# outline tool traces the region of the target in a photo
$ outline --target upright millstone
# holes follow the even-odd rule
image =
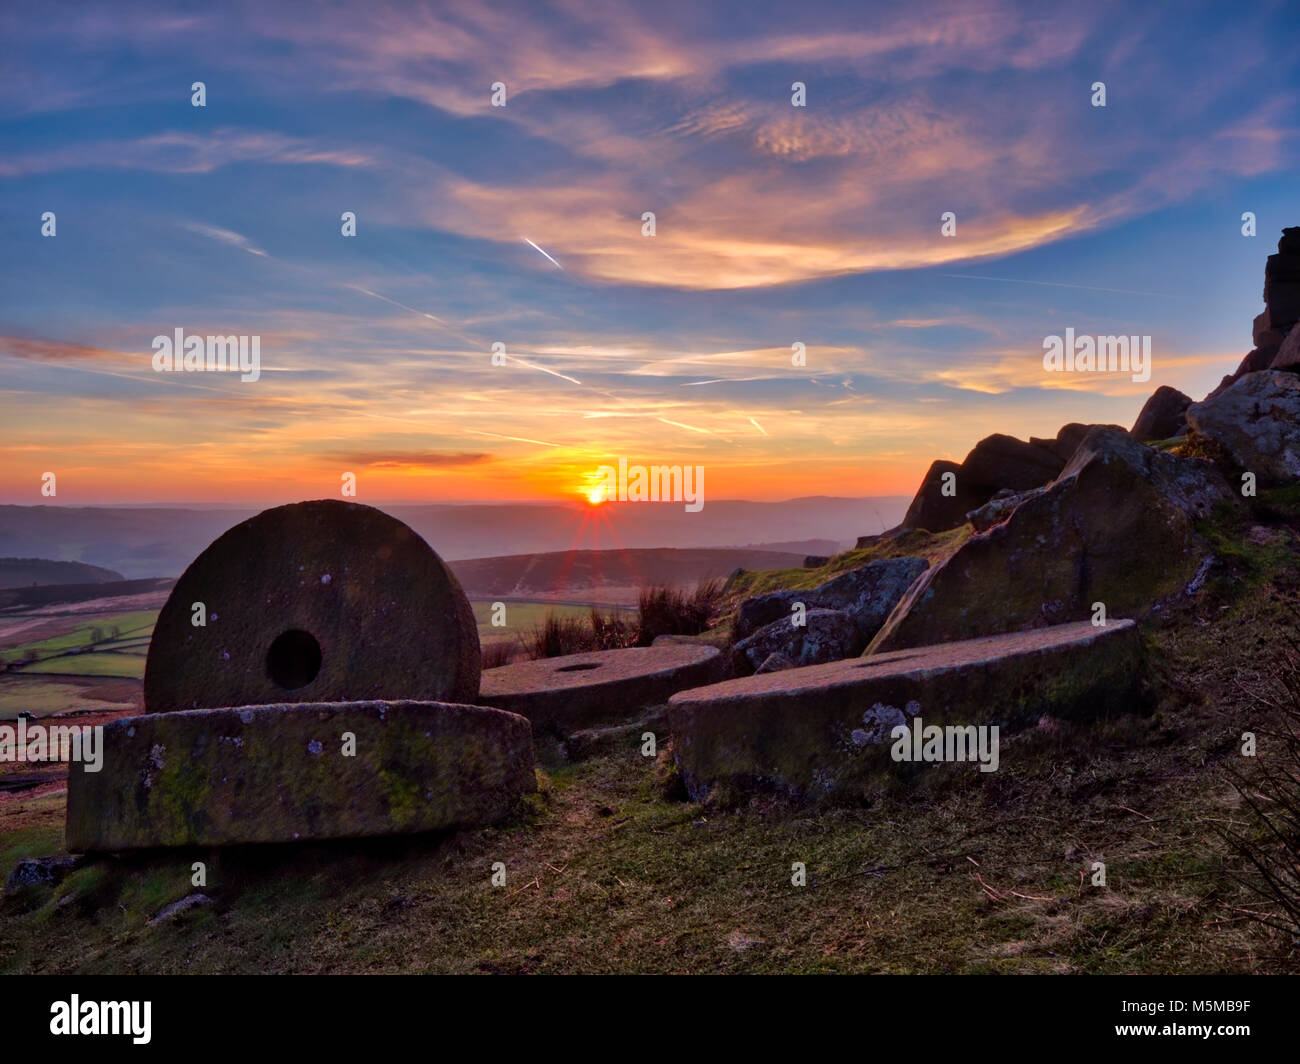
[[[158,617],[148,655],[143,689],[146,713],[260,704],[404,699],[469,704],[477,698],[480,673],[480,643],[471,606],[452,573],[425,541],[407,525],[370,506],[320,499],[269,509],[229,530],[210,545],[184,572]]]

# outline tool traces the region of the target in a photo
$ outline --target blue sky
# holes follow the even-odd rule
[[[0,354],[1,502],[39,502],[41,472],[59,472],[59,502],[272,501],[335,494],[341,470],[358,471],[364,500],[571,498],[594,467],[615,460],[705,464],[713,497],[910,494],[933,457],[958,458],[989,432],[1050,436],[1066,421],[1130,423],[1153,388],[1169,383],[1199,398],[1247,352],[1265,264],[1283,225],[1299,225],[1300,64],[1285,59],[1300,23],[1295,4],[583,4],[5,5],[0,18]],[[1152,380],[1043,372],[1042,339],[1065,330],[1152,336]],[[262,378],[153,372],[151,339],[175,330],[261,336]],[[357,212],[357,237],[340,235],[341,212]],[[1258,237],[1241,235],[1242,212],[1256,212]],[[191,107],[192,82],[206,83],[207,107]],[[957,236],[940,235],[942,212],[956,212]],[[43,211],[56,212],[57,236],[41,237]],[[807,345],[807,367],[791,366],[792,342]],[[791,106],[792,82],[806,84],[807,107]],[[506,107],[491,106],[492,83],[506,84]],[[1107,106],[1090,104],[1095,81],[1106,83]],[[656,235],[642,236],[642,212],[656,213]],[[506,344],[507,364],[491,364],[493,341]]]

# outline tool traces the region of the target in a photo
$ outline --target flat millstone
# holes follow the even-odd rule
[[[372,507],[334,500],[317,500],[269,509],[230,529],[207,547],[182,575],[158,617],[146,662],[144,701],[146,713],[272,703],[398,699],[475,703],[480,673],[479,639],[472,609],[454,576],[428,544],[407,525]],[[193,626],[195,602],[204,605],[207,626]]]
[[[91,774],[74,764],[68,778],[66,843],[70,852],[120,851],[142,848],[284,842],[400,834],[490,825],[506,816],[519,798],[536,787],[530,725],[524,718],[495,708],[416,701],[368,701],[343,703],[290,703],[183,711],[121,719],[104,726],[102,769]],[[344,756],[347,734],[354,736],[355,756]]]
[[[592,652],[526,661],[483,671],[478,701],[528,717],[536,730],[564,736],[578,730],[625,721],[646,707],[664,703],[673,693],[717,681],[726,673],[721,651],[709,645],[663,644],[651,647]]]
[[[1141,642],[1134,621],[1112,619],[1104,628],[1087,621],[897,651],[737,679],[679,693],[670,698],[669,719],[675,757],[690,797],[699,802],[715,793],[730,798],[757,791],[773,791],[808,800],[868,793],[872,775],[890,766],[891,728],[919,715],[925,725],[993,725],[1014,728],[1045,714],[1069,720],[1101,716],[1138,709]]]

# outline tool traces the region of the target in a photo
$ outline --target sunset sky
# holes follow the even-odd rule
[[[268,503],[337,495],[342,471],[358,474],[358,501],[574,499],[599,464],[702,464],[710,499],[911,494],[932,458],[960,458],[987,433],[1048,436],[1068,421],[1132,423],[1147,394],[1166,383],[1200,398],[1249,350],[1265,264],[1284,225],[1300,225],[1300,14],[1294,4],[794,3],[475,3],[309,5],[265,1],[243,5],[3,4],[0,28],[0,502],[82,504],[159,501]],[[1043,338],[1066,330],[1152,336],[1151,381],[1044,372]],[[153,371],[151,340],[176,330],[261,336],[261,379]],[[40,497],[43,472],[58,474],[58,500]],[[340,235],[342,212],[357,212],[357,236]],[[806,83],[807,108],[791,106],[792,82]],[[1242,212],[1256,212],[1258,237],[1242,236]],[[194,81],[206,83],[207,107],[190,106]],[[940,235],[943,212],[956,212],[957,236]],[[792,343],[806,344],[807,367],[791,366]],[[56,213],[57,236],[40,235],[44,211]],[[1090,105],[1095,81],[1106,83],[1107,107]],[[506,84],[506,107],[491,106],[492,83]],[[656,236],[641,235],[644,211],[656,213]]]

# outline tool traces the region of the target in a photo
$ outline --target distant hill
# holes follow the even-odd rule
[[[735,569],[792,569],[802,565],[804,555],[783,552],[739,549],[646,549],[558,552],[456,561],[449,564],[469,597],[482,598],[492,596],[525,597],[566,593],[579,598],[585,590],[600,588],[637,588],[648,585],[690,585],[704,579],[725,577]]]
[[[75,561],[60,561],[37,558],[0,557],[0,588],[14,588],[38,585],[93,584],[124,580],[122,574],[103,567]]]
[[[0,589],[0,612],[25,610],[35,607],[88,602],[95,600],[146,595],[155,596],[160,607],[164,592],[169,591],[176,581],[171,578],[151,578],[147,579],[80,584],[56,584]],[[137,608],[154,608],[142,604]]]
[[[910,500],[906,497],[811,497],[775,502],[709,500],[700,512],[688,512],[678,503],[607,503],[595,508],[580,502],[476,504],[378,505],[416,530],[445,560],[584,550],[612,550],[642,548],[735,548],[737,544],[789,545],[793,554],[828,554],[852,545],[859,536],[880,532],[900,522]],[[110,568],[130,579],[179,575],[217,536],[262,509],[163,507],[89,507],[0,505],[0,550],[9,555],[50,555]]]

